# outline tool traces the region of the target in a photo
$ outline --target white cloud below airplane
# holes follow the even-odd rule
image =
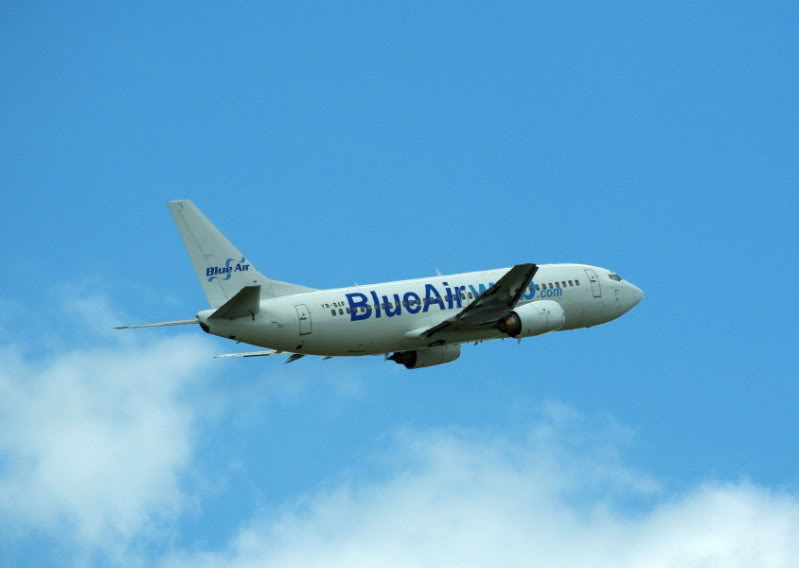
[[[551,332],[590,327],[614,320],[636,306],[644,295],[639,288],[607,269],[583,264],[521,264],[507,268],[324,290],[320,290],[266,278],[188,199],[168,203],[210,307],[199,312],[194,319],[126,326],[117,329],[197,324],[207,333],[268,349],[260,351],[226,354],[219,357],[243,357],[288,355],[287,363],[308,355],[328,357],[382,355],[410,369],[452,362],[460,356],[461,344],[507,338],[520,339]]]

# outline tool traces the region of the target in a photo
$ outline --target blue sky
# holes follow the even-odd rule
[[[732,552],[736,543],[751,552],[747,565],[778,565],[799,554],[799,487],[795,303],[789,295],[796,280],[797,147],[799,84],[795,3],[445,3],[232,3],[195,3],[0,5],[0,158],[4,268],[0,304],[0,565],[49,565],[56,559],[76,565],[260,565],[477,563],[480,559],[585,565],[570,543],[579,542],[597,565],[668,563],[667,549],[727,566],[744,561]],[[285,365],[273,360],[215,361],[210,356],[239,348],[188,328],[111,333],[112,324],[187,318],[206,305],[165,205],[167,200],[191,198],[267,276],[320,288],[507,266],[523,262],[582,262],[614,269],[646,291],[644,303],[616,322],[593,329],[466,348],[455,364],[410,373],[376,357]]]

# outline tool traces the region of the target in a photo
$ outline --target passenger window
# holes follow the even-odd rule
[[[575,280],[575,282],[576,286],[580,286],[580,284],[579,280]]]
[[[573,282],[574,281],[570,280],[569,279],[568,284],[570,287],[573,286]]]
[[[470,291],[468,294],[468,298],[471,300],[473,297],[472,293]]]
[[[333,309],[332,308],[331,313],[334,317],[336,315],[336,311],[337,310]]]
[[[347,308],[346,309],[346,313],[349,314],[351,313],[351,311],[349,307]]]
[[[567,287],[567,285],[565,281],[562,281],[562,286],[563,288]]]
[[[344,313],[342,308],[339,308],[339,315],[343,315],[343,313]]]
[[[535,284],[535,287],[536,291],[539,291],[540,289],[539,285],[537,284]]]
[[[554,287],[552,283],[548,283],[548,287],[549,289],[553,289]]]

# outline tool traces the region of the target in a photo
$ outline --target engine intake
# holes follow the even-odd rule
[[[529,337],[561,329],[565,323],[565,314],[562,307],[557,302],[550,300],[541,300],[519,306],[503,318],[498,321],[495,326],[499,331],[506,334],[510,337]]]

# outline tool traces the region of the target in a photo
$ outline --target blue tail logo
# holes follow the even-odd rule
[[[233,272],[237,272],[248,271],[251,265],[245,263],[246,259],[243,257],[237,261],[232,258],[226,259],[224,266],[207,267],[206,272],[206,276],[209,282],[210,282],[216,279],[223,280],[229,280]]]

